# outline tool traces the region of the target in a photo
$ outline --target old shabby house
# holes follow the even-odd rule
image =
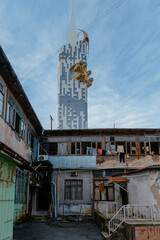
[[[82,130],[46,130],[40,138],[40,153],[39,158],[49,160],[53,165],[53,172],[52,177],[54,192],[56,187],[56,203],[54,203],[53,210],[59,216],[75,215],[80,216],[91,216],[94,211],[99,211],[106,215],[106,217],[111,217],[119,209],[124,205],[128,204],[127,181],[123,178],[111,177],[117,173],[124,173],[128,171],[139,169],[151,165],[158,164],[160,159],[160,152],[159,148],[160,140],[160,129],[84,129]]]
[[[38,151],[38,134],[41,134],[42,127],[26,95],[15,73],[2,48],[0,46],[0,239],[12,239],[13,225],[13,220],[15,221],[29,212],[29,173],[35,171],[32,167],[32,162],[34,162],[37,157]]]
[[[160,158],[160,129],[92,129],[70,130],[47,130],[42,133],[42,127],[20,83],[2,48],[0,48],[0,181],[1,186],[0,189],[0,212],[1,216],[0,229],[3,234],[2,239],[6,238],[11,239],[12,235],[13,219],[15,220],[26,214],[46,214],[50,213],[53,218],[64,218],[71,216],[80,219],[93,216],[95,212],[101,213],[100,217],[104,220],[104,225],[106,228],[106,219],[110,219],[121,209],[128,204],[134,203],[130,202],[131,190],[127,177],[122,175],[116,177],[115,174],[126,174],[126,172],[134,171],[146,167],[159,164]],[[146,209],[145,203],[142,203],[142,209]],[[31,172],[35,172],[35,177],[31,176]]]

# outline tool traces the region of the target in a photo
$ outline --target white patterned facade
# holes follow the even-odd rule
[[[81,83],[71,76],[70,72],[70,68],[75,64],[80,61],[87,61],[87,46],[86,42],[82,42],[78,40],[78,36],[75,27],[75,22],[73,8],[74,10],[74,1],[72,1],[72,7],[71,24],[70,31],[67,35],[67,44],[63,46],[59,49],[58,75],[58,115],[57,128],[62,129],[83,129],[88,128],[87,107],[87,87],[85,83]]]

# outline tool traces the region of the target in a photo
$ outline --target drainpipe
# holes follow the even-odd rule
[[[50,182],[55,186],[54,188],[55,192],[55,201],[54,199],[55,203],[55,219],[57,219],[57,211],[56,200],[56,183],[53,181]],[[53,200],[53,191],[52,193],[52,202]],[[52,215],[52,217],[53,217],[53,216]]]

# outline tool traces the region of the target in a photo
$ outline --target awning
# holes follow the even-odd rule
[[[37,161],[33,162],[33,166],[36,170],[37,171],[48,171],[48,170],[52,171],[53,169],[52,170],[53,165],[47,160],[43,160],[45,161]]]
[[[116,185],[120,187],[122,189],[127,192],[127,184],[128,180],[124,178],[120,177],[111,177],[109,178],[110,182],[112,182]]]
[[[124,178],[120,177],[111,177],[109,178],[111,182],[119,183],[123,182],[127,182],[128,180]]]

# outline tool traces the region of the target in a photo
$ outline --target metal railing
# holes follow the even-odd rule
[[[117,213],[113,216],[109,222],[109,236],[111,236],[113,232],[114,232],[121,226],[124,221],[131,221],[135,220],[136,221],[145,220],[152,221],[154,220],[153,207],[154,206],[144,205],[143,206],[137,205],[125,205],[121,207]]]
[[[109,202],[103,201],[105,202],[100,201],[96,201],[95,204],[95,210],[99,211],[100,212],[106,216],[106,218],[110,219],[111,218],[113,217],[118,210],[118,206],[117,202]]]

